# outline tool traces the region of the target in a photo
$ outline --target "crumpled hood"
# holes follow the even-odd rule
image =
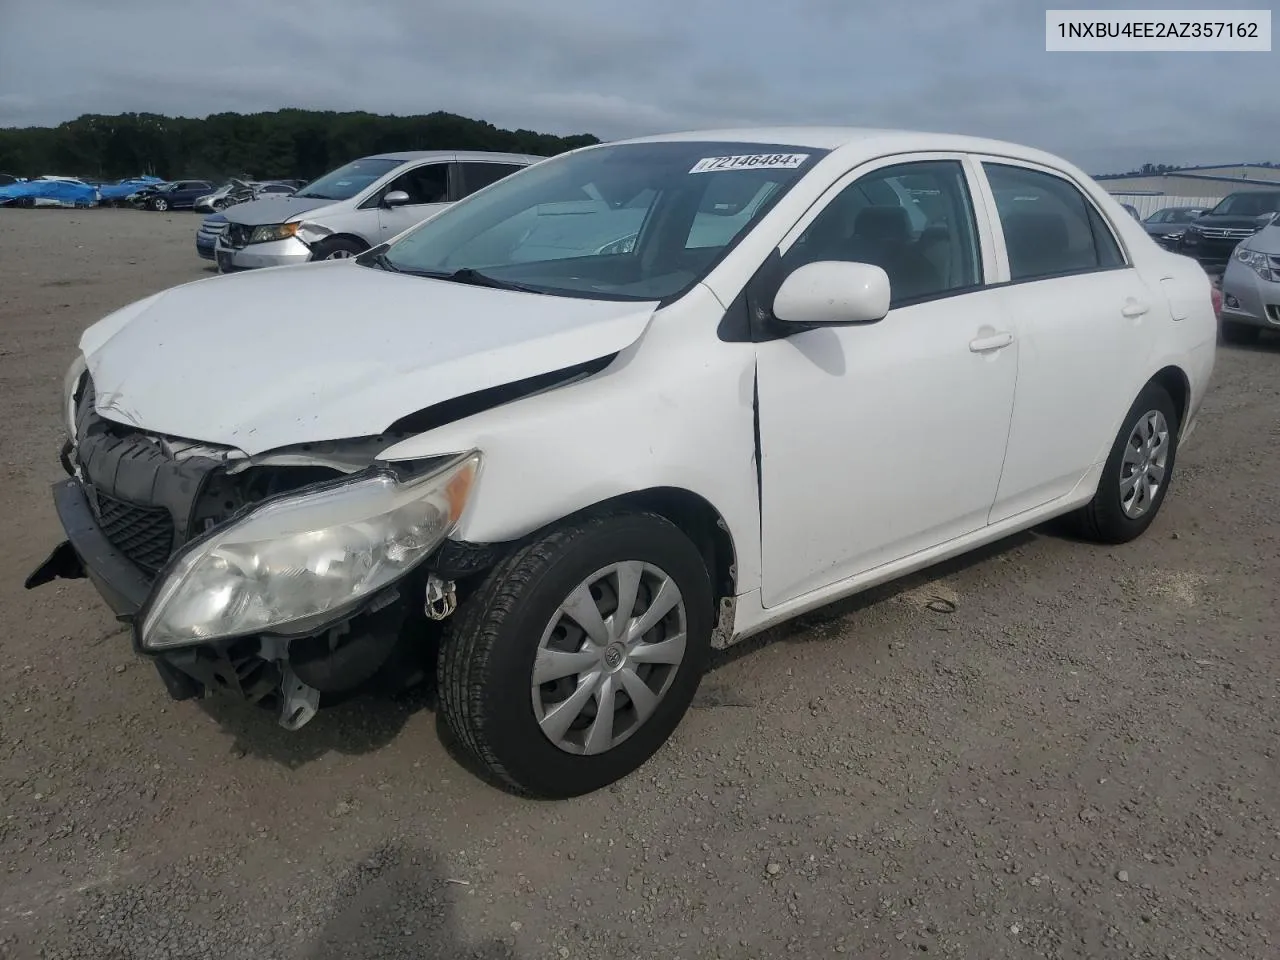
[[[284,223],[302,214],[334,204],[336,201],[314,198],[300,198],[292,196],[282,196],[242,202],[227,208],[224,212],[230,222],[253,226]]]
[[[234,447],[250,455],[300,443],[376,435],[403,416],[448,399],[601,358],[631,345],[643,332],[658,303],[603,301],[513,292],[392,273],[346,261],[332,261],[216,277],[180,286],[126,307],[84,331],[80,344],[95,386],[97,410],[105,417],[155,433]]]

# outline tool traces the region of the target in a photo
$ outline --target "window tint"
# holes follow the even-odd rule
[[[488,162],[468,162],[461,163],[463,186],[461,196],[466,196],[479,190],[521,169],[522,165]]]
[[[980,286],[981,271],[973,209],[961,164],[956,161],[932,161],[896,165],[867,174],[840,192],[805,231],[786,256],[791,267],[823,259],[870,263],[882,267],[889,276],[893,305]]]
[[[383,195],[396,191],[404,191],[410,196],[409,204],[426,204],[447,202],[448,196],[448,163],[436,163],[422,166],[409,171],[394,179],[383,191]]]
[[[1076,186],[1057,176],[1025,168],[986,163],[984,167],[996,200],[1009,258],[1012,281],[1020,281],[1119,266],[1124,260],[1109,227]]]

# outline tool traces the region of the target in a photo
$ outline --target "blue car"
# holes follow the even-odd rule
[[[227,230],[227,219],[222,213],[214,213],[204,218],[196,234],[196,249],[199,256],[208,260],[215,260],[214,249],[217,237]]]

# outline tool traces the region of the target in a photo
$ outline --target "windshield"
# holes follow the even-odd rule
[[[1211,212],[1214,215],[1253,216],[1262,216],[1280,210],[1280,193],[1262,192],[1243,192],[1230,195],[1221,201]]]
[[[401,165],[405,161],[383,158],[367,158],[354,161],[312,182],[297,193],[296,197],[323,199],[336,201],[349,199],[392,170]]]
[[[770,144],[665,141],[596,147],[552,159],[516,173],[458,203],[408,233],[371,262],[391,270],[546,293],[603,299],[660,300],[677,296],[702,278],[749,228],[827,152],[823,150]]]

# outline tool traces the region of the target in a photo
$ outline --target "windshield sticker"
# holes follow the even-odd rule
[[[701,159],[690,169],[689,173],[718,172],[745,169],[795,169],[803,165],[810,155],[806,154],[765,154],[761,155],[746,155],[711,157]]]

